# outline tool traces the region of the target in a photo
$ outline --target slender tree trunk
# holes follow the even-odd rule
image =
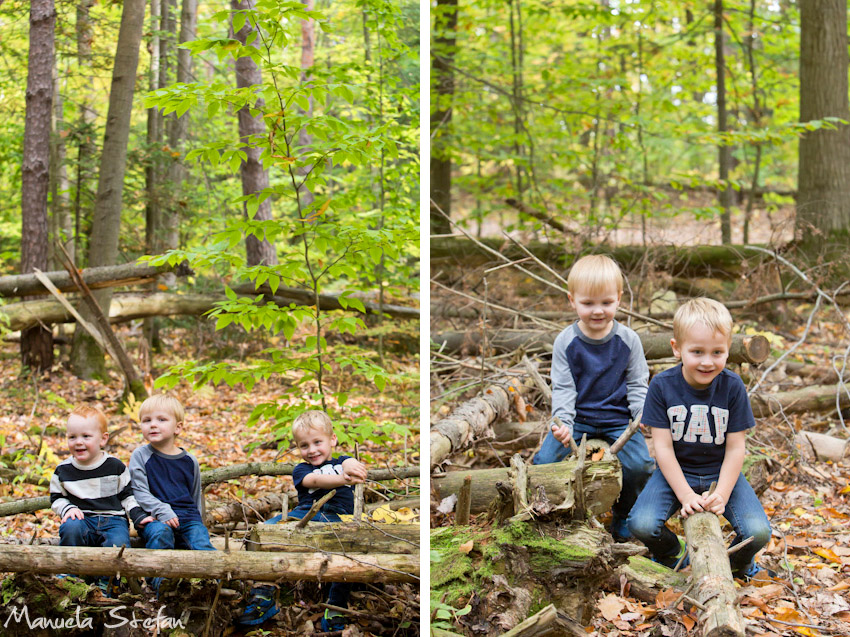
[[[73,259],[74,247],[73,226],[70,208],[69,191],[70,187],[66,162],[66,150],[65,135],[67,131],[64,125],[64,105],[58,79],[58,71],[54,65],[53,79],[54,83],[53,98],[53,113],[51,141],[50,176],[51,207],[50,230],[50,241],[48,249],[50,268],[55,269],[60,266],[55,254],[54,241],[60,242]]]
[[[48,230],[47,199],[49,184],[49,159],[53,90],[55,8],[53,0],[33,0],[30,5],[30,23],[24,147],[22,166],[22,272],[48,268]],[[52,331],[40,325],[23,331],[21,342],[22,364],[36,371],[49,370],[53,362],[53,344]]]
[[[751,0],[748,21],[748,34],[746,48],[748,65],[750,73],[753,102],[751,121],[757,129],[761,126],[762,103],[761,102],[757,68],[754,53],[754,47],[757,37],[755,21],[756,0]],[[753,207],[758,187],[762,155],[762,144],[756,141],[752,182],[750,190],[747,194],[746,208],[744,214],[742,243],[746,245],[750,243],[749,230]]]
[[[850,228],[850,126],[840,123],[835,130],[822,129],[806,133],[800,140],[798,160],[798,189],[796,231],[803,244],[814,252],[822,248],[826,234],[844,237],[845,242],[841,249],[846,251],[846,238]],[[801,17],[800,71],[800,118],[803,122],[830,117],[850,120],[848,98],[847,0],[802,0],[799,4]]]
[[[715,53],[718,126],[718,132],[722,134],[728,130],[725,82],[725,71],[723,23],[723,0],[715,0],[714,7]],[[728,183],[729,173],[732,158],[731,146],[722,143],[719,147],[719,178],[721,185],[718,197],[722,211],[720,216],[721,224],[721,239],[723,244],[731,244],[731,205],[733,192]]]
[[[242,195],[258,193],[269,187],[268,171],[260,163],[260,150],[255,144],[258,138],[265,136],[266,128],[261,114],[251,117],[250,108],[246,106],[238,111],[240,141],[244,144],[243,150],[247,153],[247,159],[241,163]],[[273,245],[266,239],[261,241],[249,234],[246,238],[246,251],[248,265],[274,265],[278,263],[276,251]],[[255,62],[247,55],[236,59],[236,81],[239,88],[262,85],[261,71]],[[272,219],[270,199],[266,199],[259,207],[253,218],[259,222]],[[255,28],[249,18],[235,36],[244,46]],[[256,0],[231,0],[232,11],[253,11]],[[261,112],[265,105],[264,100],[259,96],[254,106]],[[254,38],[250,45],[259,48],[258,40]],[[243,203],[243,213],[247,218],[247,207]]]
[[[78,266],[83,267],[83,230],[82,226],[84,210],[90,210],[92,201],[89,185],[94,170],[91,165],[96,155],[95,126],[98,114],[94,106],[99,98],[92,68],[92,55],[93,29],[90,13],[91,7],[95,4],[95,0],[78,0],[76,7],[76,21],[75,28],[78,66],[86,88],[80,93],[78,153],[76,164],[76,181],[74,203],[74,248],[71,252],[74,256]]]
[[[315,19],[302,20],[301,27],[301,85],[308,85],[312,79],[311,70],[314,64],[316,39],[315,32]],[[303,181],[298,187],[298,194],[302,210],[307,210],[314,201],[314,195]],[[306,126],[302,125],[298,132],[298,140],[299,152],[303,154],[309,151],[312,144],[312,137],[308,132]],[[299,112],[303,117],[312,118],[314,106],[314,99],[311,92],[308,96],[308,107],[306,111],[298,107]],[[300,166],[297,172],[302,181],[311,170],[311,166]],[[314,0],[300,0],[308,11],[313,11],[315,7]]]
[[[430,122],[431,134],[430,183],[430,197],[434,204],[447,215],[451,217],[451,179],[452,103],[454,92],[454,74],[452,69],[456,43],[458,0],[438,0],[434,12],[434,46],[432,50],[432,91],[433,99]],[[446,234],[452,230],[449,221],[436,210],[432,208],[430,216],[430,230],[432,234]]]
[[[145,0],[124,0],[117,45],[99,175],[98,190],[94,210],[88,262],[90,266],[114,265],[117,258],[122,205],[122,198],[133,97],[145,11]],[[105,377],[103,353],[92,338],[79,327],[75,332],[71,360],[74,373],[82,378]],[[112,291],[108,289],[93,293],[104,314],[108,315]],[[81,306],[81,315],[90,322],[94,322],[94,318],[86,307]]]

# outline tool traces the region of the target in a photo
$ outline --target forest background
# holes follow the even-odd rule
[[[641,1],[433,0],[431,8],[430,215],[432,484],[456,485],[468,474],[474,503],[495,472],[476,482],[476,471],[509,466],[516,451],[526,464],[545,432],[550,410],[549,375],[553,337],[576,317],[566,301],[566,272],[577,257],[594,251],[614,256],[624,270],[626,285],[618,319],[639,331],[653,374],[676,363],[668,346],[671,315],[682,299],[705,295],[725,302],[734,315],[736,343],[763,337],[765,360],[729,364],[745,381],[758,425],[748,438],[749,463],[773,463],[766,483],[751,473],[776,534],[760,560],[779,574],[778,579],[737,589],[750,631],[763,635],[847,633],[850,555],[845,548],[850,476],[840,459],[847,447],[846,365],[850,342],[846,303],[850,209],[847,6],[844,1],[645,2]],[[680,591],[644,591],[616,565],[616,546],[603,546],[591,561],[569,565],[572,548],[545,539],[572,540],[563,517],[542,515],[526,532],[498,522],[500,512],[456,511],[445,501],[453,492],[440,492],[432,507],[431,535],[432,623],[454,634],[498,634],[529,618],[529,626],[558,620],[544,609],[550,602],[594,635],[688,634],[700,618],[696,608],[681,604]],[[829,459],[806,442],[814,432],[835,439],[839,454]]]

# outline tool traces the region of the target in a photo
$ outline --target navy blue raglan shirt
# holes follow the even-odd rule
[[[131,455],[129,467],[134,495],[140,506],[157,520],[163,523],[176,516],[181,523],[191,521],[202,521],[203,500],[201,492],[201,482],[198,462],[193,456],[184,450],[172,455],[164,454],[153,448],[150,444],[139,446]]]
[[[609,333],[601,339],[588,338],[580,329],[577,322],[564,329],[554,341],[551,376],[552,386],[552,415],[557,417],[572,430],[575,421],[603,428],[621,426],[640,416],[646,394],[649,372],[639,336],[631,329],[615,320]]]
[[[342,466],[343,461],[347,460],[351,456],[342,455],[336,458],[332,458],[321,465],[315,467],[309,463],[305,462],[300,463],[293,468],[292,478],[298,497],[298,507],[310,506],[333,489],[307,488],[302,485],[303,478],[312,473],[316,473],[324,475],[342,475],[343,471]],[[349,485],[343,485],[336,488],[337,494],[324,506],[337,513],[351,514],[354,510],[353,486]]]
[[[729,433],[744,431],[755,425],[753,414],[744,384],[738,375],[726,369],[722,370],[707,388],[701,390],[691,387],[684,378],[681,364],[657,374],[650,383],[643,412],[642,423],[652,427],[670,429],[675,456],[682,470],[689,474],[706,476],[719,473],[725,455],[726,437]]]

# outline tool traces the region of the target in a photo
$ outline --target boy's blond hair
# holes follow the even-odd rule
[[[674,314],[673,323],[673,337],[680,345],[686,338],[688,333],[696,324],[703,324],[714,332],[720,332],[731,342],[733,321],[729,310],[722,304],[715,300],[703,297],[691,299],[679,307]]]
[[[162,409],[171,412],[177,422],[184,422],[185,411],[181,402],[172,396],[163,394],[158,394],[151,396],[143,401],[139,409],[139,417],[140,419],[150,412],[158,409]]]
[[[589,255],[576,260],[569,273],[567,282],[570,293],[584,293],[590,295],[601,294],[609,290],[612,285],[616,287],[618,294],[623,292],[623,278],[621,270],[615,261],[606,255]]]
[[[73,409],[69,415],[69,417],[74,415],[79,416],[85,419],[93,418],[96,420],[102,434],[107,433],[108,427],[107,417],[105,415],[99,408],[87,405],[79,405]]]
[[[331,436],[334,434],[332,421],[326,413],[320,410],[308,410],[299,415],[294,421],[292,426],[293,434],[304,432],[315,429],[323,431],[326,435]]]

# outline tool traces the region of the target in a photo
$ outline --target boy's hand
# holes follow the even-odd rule
[[[178,517],[174,517],[164,522],[165,524],[174,529],[178,529],[180,525]]]
[[[565,447],[569,445],[569,442],[572,436],[570,427],[566,425],[559,426],[553,423],[551,426],[551,429],[555,438]]]
[[[83,520],[85,516],[83,512],[79,508],[75,507],[67,511],[61,520],[61,523],[63,523],[69,519],[74,519]]]
[[[367,475],[367,470],[364,464],[353,458],[348,458],[342,462],[343,475],[342,475],[346,482],[346,484],[355,484],[365,482]]]
[[[155,518],[149,515],[148,516],[139,521],[139,523],[135,525],[138,527],[142,527],[151,522],[155,521]]]
[[[725,505],[728,500],[716,491],[714,493],[704,496],[703,501],[703,506],[706,511],[709,511],[718,515],[722,515],[725,510]]]
[[[681,516],[685,518],[694,513],[704,511],[704,501],[703,497],[698,495],[694,492],[691,492],[690,496],[686,498],[682,503]]]

